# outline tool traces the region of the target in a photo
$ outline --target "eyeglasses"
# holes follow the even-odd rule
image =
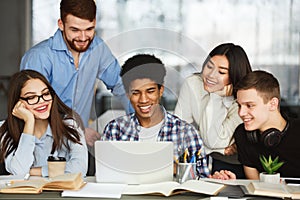
[[[40,100],[41,97],[44,101],[51,101],[53,98],[53,93],[55,92],[49,91],[41,95],[35,95],[31,96],[24,98],[26,97],[20,97],[20,99],[25,100],[29,105],[33,105],[37,104]]]

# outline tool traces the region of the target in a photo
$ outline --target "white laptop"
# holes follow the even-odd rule
[[[96,176],[96,182],[103,183],[114,183],[137,184],[153,183],[173,180],[173,142],[151,142],[129,141],[95,141],[95,154]]]

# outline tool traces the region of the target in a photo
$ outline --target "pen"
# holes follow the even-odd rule
[[[174,161],[177,165],[179,162],[179,161],[174,155]]]
[[[183,150],[181,146],[179,146],[178,149],[178,160],[179,162],[183,162],[183,154],[184,156]]]
[[[199,157],[201,154],[201,149],[199,149],[197,153],[197,157]]]
[[[194,153],[193,156],[191,158],[190,163],[194,163],[193,166],[194,168],[194,165],[196,166],[196,158],[195,154]],[[191,171],[191,175],[192,179],[195,179],[195,175],[194,170],[190,168],[189,170]],[[190,167],[192,166],[191,164]]]
[[[189,149],[185,149],[184,156],[184,163],[186,163],[187,162],[188,150]]]
[[[190,160],[190,163],[195,163],[196,158],[195,160],[195,154],[193,154]]]

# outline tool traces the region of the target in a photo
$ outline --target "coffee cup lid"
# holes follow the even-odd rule
[[[63,157],[49,156],[47,161],[65,161],[67,160]]]

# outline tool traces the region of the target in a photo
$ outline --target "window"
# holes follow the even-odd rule
[[[168,90],[165,95],[166,99],[176,100],[183,79],[194,71],[200,71],[207,52],[220,43],[225,42],[231,42],[241,45],[247,53],[254,69],[262,69],[272,72],[280,80],[282,97],[287,105],[299,105],[299,91],[300,21],[300,0],[263,0],[259,1],[245,0],[157,0],[115,0],[103,1],[97,0],[98,9],[97,14],[97,33],[106,41],[121,64],[129,57],[138,52],[155,54],[159,57],[169,66],[166,83]],[[59,0],[46,1],[42,0],[33,0],[33,44],[49,37],[57,28],[57,20],[59,16]]]

